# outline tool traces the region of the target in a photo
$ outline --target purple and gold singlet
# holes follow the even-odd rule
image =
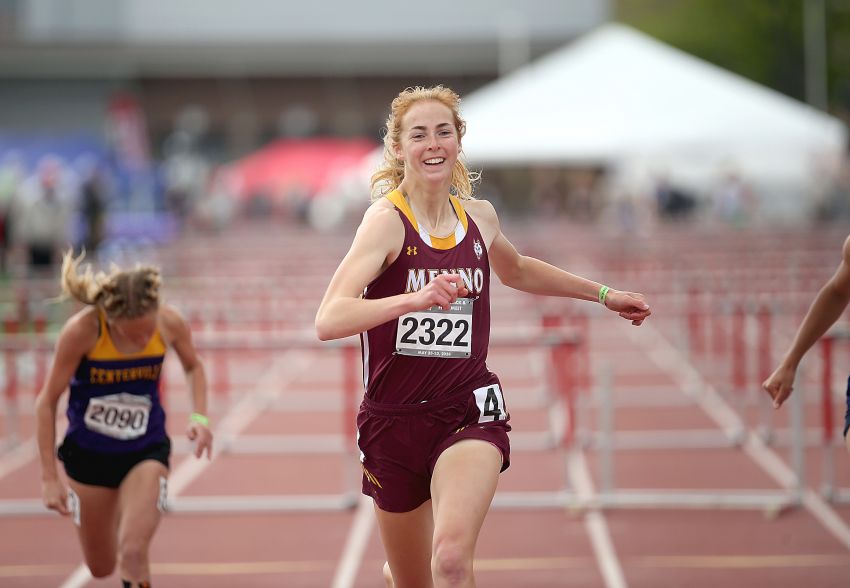
[[[118,351],[111,340],[104,315],[99,311],[99,337],[93,350],[83,358],[70,382],[70,394],[67,412],[69,425],[66,437],[82,448],[102,453],[121,453],[137,451],[166,438],[165,415],[159,399],[159,382],[166,346],[158,328],[144,349],[137,353],[125,354]]]
[[[371,329],[361,335],[366,396],[371,401],[388,404],[414,404],[446,396],[493,376],[486,367],[490,325],[489,291],[490,273],[486,248],[479,229],[465,212],[458,198],[450,196],[458,221],[454,234],[444,238],[435,238],[419,227],[409,205],[400,191],[396,190],[386,196],[397,208],[405,228],[404,242],[398,258],[365,289],[364,299],[377,299],[420,290],[439,274],[456,273],[461,276],[469,293],[466,298],[458,299],[447,312],[437,308],[407,314]]]

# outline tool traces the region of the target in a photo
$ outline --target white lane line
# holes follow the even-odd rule
[[[829,530],[833,535],[837,539],[843,544],[846,549],[850,550],[850,529],[842,517],[816,492],[809,488],[803,494],[802,501],[805,506],[821,524]]]
[[[34,431],[31,436],[8,451],[0,456],[0,479],[18,469],[24,466],[39,456],[37,438],[37,433]],[[67,427],[67,423],[63,417],[57,421],[56,425],[55,438],[60,440],[64,437]],[[63,401],[57,410],[57,414],[61,412],[64,416],[64,407],[65,401]]]
[[[361,495],[355,515],[337,568],[333,579],[332,588],[349,588],[353,587],[362,562],[365,551],[373,529],[375,516],[373,512],[372,499],[364,495]]]
[[[0,457],[0,479],[27,464],[38,455],[36,438],[33,436],[15,447]]]
[[[59,588],[78,588],[83,586],[93,579],[86,564],[80,564],[65,581],[61,584]]]
[[[591,540],[592,547],[605,584],[606,588],[627,588],[627,584],[608,529],[604,515],[600,510],[588,510],[584,515],[584,523]],[[568,453],[568,470],[570,479],[580,503],[591,503],[595,492],[592,480],[584,454],[579,450],[573,450]]]
[[[682,386],[682,390],[691,394],[696,404],[730,435],[745,429],[739,416],[720,395],[714,387],[703,378],[684,355],[669,342],[658,330],[644,324],[641,328],[640,343],[648,346],[650,358],[659,366],[664,369]],[[748,456],[783,488],[791,489],[796,482],[796,478],[792,469],[770,448],[756,435],[750,432],[744,438],[743,449]],[[846,549],[850,550],[850,528],[838,513],[819,495],[810,489],[803,492],[802,502],[805,507],[821,525],[831,533]],[[638,334],[629,330],[630,339],[637,340]]]
[[[269,402],[274,400],[287,385],[307,367],[314,356],[305,358],[306,352],[286,352],[274,361],[259,379],[252,393],[245,395],[229,409],[214,430],[216,440],[220,441],[236,436],[258,416],[264,412]],[[174,498],[215,461],[219,453],[215,452],[210,460],[204,459],[196,459],[192,456],[186,458],[177,466],[169,477],[169,497]],[[85,563],[79,565],[69,577],[58,588],[81,588],[93,579]],[[276,392],[269,393],[268,389]]]
[[[214,431],[220,448],[229,440],[239,436],[244,429],[267,409],[269,403],[274,401],[284,388],[307,368],[313,357],[304,352],[287,352],[273,362],[260,378],[252,392],[241,397],[239,401],[228,410]],[[199,475],[213,463],[220,452],[215,452],[215,442],[213,459],[196,459],[192,456],[186,458],[169,478],[169,494],[175,497],[181,492]]]

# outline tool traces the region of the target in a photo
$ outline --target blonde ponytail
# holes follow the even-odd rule
[[[103,283],[106,278],[102,271],[95,275],[92,271],[90,264],[86,264],[83,275],[79,275],[79,266],[85,256],[85,252],[81,253],[79,257],[74,257],[73,250],[71,248],[63,254],[61,273],[62,298],[72,298],[84,304],[95,305],[102,294]]]
[[[94,273],[88,263],[81,275],[78,269],[85,255],[75,257],[70,249],[63,255],[61,285],[64,298],[71,298],[88,305],[95,305],[101,307],[109,318],[137,318],[157,309],[159,305],[159,289],[161,285],[160,269],[152,266],[138,266],[132,270],[123,270],[114,266],[109,274],[102,272]]]

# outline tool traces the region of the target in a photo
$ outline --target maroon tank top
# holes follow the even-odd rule
[[[405,229],[404,243],[397,259],[365,289],[364,299],[378,299],[419,290],[440,273],[458,273],[469,291],[466,299],[459,299],[448,312],[438,308],[407,314],[362,333],[361,338],[366,395],[371,401],[387,404],[413,404],[438,398],[492,377],[486,365],[490,326],[489,290],[490,274],[487,252],[479,229],[454,196],[450,197],[458,219],[455,233],[445,238],[435,238],[419,227],[404,196],[397,189],[387,196],[397,209]]]

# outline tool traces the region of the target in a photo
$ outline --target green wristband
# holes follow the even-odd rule
[[[599,302],[603,305],[605,305],[605,301],[607,297],[607,295],[610,289],[608,286],[602,285],[604,286],[601,286],[598,294],[598,298]]]
[[[202,414],[196,412],[192,412],[189,418],[190,422],[195,422],[201,424],[206,427],[209,427],[209,421],[208,417]]]

